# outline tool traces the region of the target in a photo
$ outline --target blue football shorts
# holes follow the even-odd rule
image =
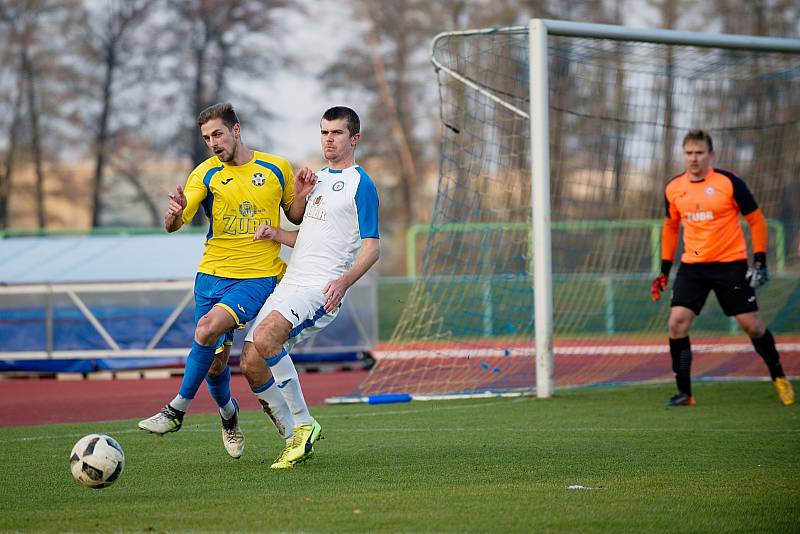
[[[237,326],[221,337],[217,345],[218,347],[224,343],[231,344],[233,340],[233,333],[235,329],[242,328],[257,315],[266,300],[276,287],[278,280],[278,276],[243,279],[235,279],[220,277],[203,273],[197,273],[194,286],[195,308],[194,318],[195,324],[216,305],[225,309],[236,321]]]

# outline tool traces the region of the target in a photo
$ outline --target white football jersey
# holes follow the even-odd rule
[[[378,225],[378,214],[379,202],[376,188],[371,178],[357,164],[344,170],[335,170],[325,167],[316,173],[318,178],[314,187],[309,194],[304,215],[283,282],[303,286],[324,286],[328,281],[338,278],[352,265],[359,250],[362,238],[379,238]]]

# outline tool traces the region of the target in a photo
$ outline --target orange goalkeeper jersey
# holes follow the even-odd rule
[[[730,262],[747,259],[747,248],[739,217],[740,212],[751,226],[754,252],[766,252],[767,240],[766,222],[753,196],[744,181],[731,172],[714,168],[702,181],[692,182],[687,172],[675,177],[668,182],[665,188],[666,219],[662,233],[662,259],[673,261],[681,223],[683,227],[684,252],[680,260],[684,263]]]

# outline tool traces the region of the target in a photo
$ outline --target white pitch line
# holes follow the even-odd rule
[[[601,428],[514,428],[513,432],[525,434],[527,433],[536,434],[577,433],[593,434],[602,433],[634,433],[640,435],[650,433],[690,433],[699,434],[706,433],[791,434],[789,435],[800,434],[800,429],[794,429],[710,428]],[[399,427],[371,427],[367,429],[350,429],[342,432],[355,433],[430,433],[434,429],[426,428]],[[38,436],[0,440],[0,445],[38,441],[70,439],[78,439],[83,435],[78,432],[58,435]],[[436,426],[436,432],[473,432],[474,428],[456,427],[444,427]],[[196,427],[188,430],[206,433],[217,432],[216,425],[197,425]],[[142,432],[140,429],[107,432],[114,435]],[[502,432],[509,429],[505,427],[498,427],[494,429],[485,427],[485,431]],[[159,439],[156,435],[153,439]]]
[[[796,434],[800,433],[800,429],[761,429],[745,428],[741,429],[729,428],[687,428],[683,429],[677,428],[599,428],[592,427],[572,428],[520,428],[510,429],[506,427],[484,427],[483,431],[500,432],[508,430],[517,433],[548,433],[552,434],[565,432],[588,433],[606,432],[611,433],[670,433],[674,432],[697,433],[768,433],[772,434],[777,433]],[[427,428],[407,428],[403,427],[391,428],[370,427],[369,429],[351,429],[346,432],[355,433],[384,432],[420,432],[424,433],[434,431]],[[437,426],[435,431],[460,432],[472,432],[475,428],[455,427],[443,427]]]
[[[521,401],[521,397],[508,400],[498,400],[491,402],[483,402],[474,404],[428,407],[414,409],[394,410],[379,409],[371,412],[352,414],[339,413],[326,415],[324,420],[359,417],[370,417],[390,415],[400,415],[420,413],[438,412],[450,410],[480,409],[501,404],[509,404]],[[54,439],[79,438],[85,435],[79,432],[69,432],[71,433],[34,436],[28,436],[6,439],[0,439],[0,445],[6,444]],[[218,431],[219,423],[194,424],[186,421],[182,430]],[[142,430],[134,427],[117,430],[106,428],[97,431],[97,433],[114,434],[134,434],[138,433],[147,434]],[[242,419],[246,421],[257,418],[261,421],[266,422],[266,416],[257,417],[261,413],[255,410],[248,412],[242,412]],[[95,422],[87,422],[84,424],[110,425],[119,423],[119,421],[99,421]]]
[[[401,360],[421,358],[444,358],[517,357],[534,357],[534,347],[513,348],[438,349],[432,348],[428,350],[389,350],[375,351],[376,360]],[[554,347],[555,355],[572,356],[628,355],[635,354],[667,354],[669,349],[666,343],[656,345],[612,345],[568,346]],[[709,344],[694,344],[691,349],[697,353],[733,353],[753,351],[752,345],[744,343],[722,344]],[[778,351],[787,352],[800,352],[800,343],[777,343]]]
[[[800,429],[738,428],[609,428],[602,427],[552,428],[529,428],[515,428],[512,432],[519,433],[543,434],[574,433],[594,434],[601,433],[634,433],[638,435],[650,433],[710,433],[787,434],[791,435],[800,434]],[[365,429],[356,428],[341,431],[349,433],[430,433],[434,429],[426,428],[390,427],[373,427]],[[81,437],[82,433],[68,433],[66,434],[24,437],[0,440],[1,445],[37,441],[70,439],[77,439]],[[198,425],[186,430],[207,433],[219,431],[215,425]],[[457,427],[443,427],[437,426],[435,431],[458,432],[472,432],[475,428]],[[136,429],[107,432],[114,435],[135,433],[144,431]],[[484,428],[485,431],[500,432],[511,430],[507,427]],[[158,439],[157,435],[152,439]]]
[[[617,427],[607,428],[589,427],[561,428],[536,428],[514,428],[514,432],[531,433],[551,433],[570,432],[593,433],[603,432],[630,433],[659,433],[663,432],[710,433],[758,433],[799,434],[800,429],[709,428],[621,428]],[[423,414],[433,412],[481,409],[492,406],[512,404],[527,401],[526,397],[515,398],[459,405],[442,406],[388,410],[383,408],[363,413],[351,413],[327,414],[324,419],[329,420],[360,417],[380,417],[391,415]],[[69,433],[22,437],[7,439],[0,439],[0,445],[46,440],[77,439],[84,435],[78,431]],[[388,428],[372,427],[364,429],[350,429],[345,431],[358,433],[379,432],[391,433],[398,432],[431,432],[426,428],[410,428],[402,426]],[[218,423],[208,423],[198,424],[186,423],[183,431],[217,432],[219,427]],[[116,435],[146,433],[138,428],[124,428],[117,430],[106,428],[97,432]],[[257,411],[243,412],[243,421],[264,420]],[[457,432],[475,430],[461,427],[449,428],[437,427],[437,431]],[[507,428],[500,427],[493,430],[500,432]],[[271,428],[267,426],[262,429],[270,432]],[[107,424],[110,422],[97,422],[97,424]],[[158,435],[153,439],[161,439]]]
[[[70,432],[70,433],[33,436],[28,436],[6,439],[0,439],[0,445],[5,444],[46,440],[72,438],[77,439],[86,434],[79,432]],[[107,434],[126,434],[138,432],[144,432],[138,428],[134,429],[111,430],[105,429],[94,433]],[[97,422],[98,424],[102,424],[102,422]],[[75,423],[79,425],[84,423]]]

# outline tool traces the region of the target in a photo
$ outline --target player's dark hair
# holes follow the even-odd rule
[[[687,142],[692,141],[706,141],[709,151],[709,152],[713,152],[713,143],[712,139],[710,135],[707,131],[700,129],[695,129],[689,131],[685,136],[683,140],[682,146],[686,147],[685,146]]]
[[[212,105],[203,110],[199,115],[197,121],[198,126],[202,127],[207,122],[214,119],[222,119],[224,123],[229,129],[239,122],[238,118],[231,103],[225,102]]]
[[[327,109],[323,115],[322,119],[330,121],[341,119],[346,119],[350,137],[360,132],[360,120],[355,111],[350,108],[341,106],[337,106]]]

